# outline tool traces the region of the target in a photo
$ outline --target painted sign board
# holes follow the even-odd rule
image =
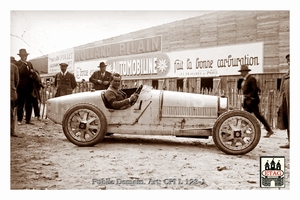
[[[67,71],[74,73],[74,48],[69,48],[71,49],[68,49],[54,53],[48,55],[48,74],[54,74],[60,72],[60,63],[67,63],[68,65]]]
[[[256,74],[263,73],[263,43],[259,42],[260,43],[242,44],[207,48],[203,48],[165,53],[163,52],[158,52],[116,57],[101,59],[97,59],[81,62],[75,62],[75,76],[78,81],[83,79],[88,80],[89,78],[95,70],[100,70],[96,67],[103,61],[107,64],[107,71],[120,73],[123,80],[146,79],[176,78],[197,77],[213,77],[233,75],[239,75],[239,71],[241,64],[248,64],[251,72]]]
[[[161,37],[162,36],[153,36],[155,37],[144,38],[116,43],[101,45],[87,48],[83,49],[75,49],[75,62],[85,61],[99,59],[103,59],[116,57],[133,55],[149,53],[154,52],[160,52],[162,49],[161,44],[162,46]]]

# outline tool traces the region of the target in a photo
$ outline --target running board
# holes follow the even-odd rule
[[[178,137],[201,137],[206,136],[204,137],[212,136],[212,128],[201,129],[199,128],[190,128],[188,129],[179,129],[179,130],[175,132],[175,136]]]
[[[175,137],[186,138],[191,138],[204,139],[209,139],[209,136],[177,136]]]

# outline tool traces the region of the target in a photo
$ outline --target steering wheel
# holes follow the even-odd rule
[[[141,85],[136,89],[135,93],[140,94],[141,91],[143,87],[143,85]]]
[[[141,91],[143,87],[143,85],[141,85],[136,89],[137,90],[133,93],[140,94]],[[131,102],[131,105],[134,105],[135,104],[137,100],[135,100]]]

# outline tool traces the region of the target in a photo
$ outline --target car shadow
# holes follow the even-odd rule
[[[199,147],[207,149],[215,149],[217,152],[217,149],[211,138],[207,139],[193,138],[187,138],[171,136],[152,136],[130,135],[118,134],[114,134],[111,136],[107,136],[98,144],[96,146],[103,144],[114,144],[119,143],[133,145],[131,144],[145,145],[170,146],[177,147],[182,146],[195,147],[199,148]]]

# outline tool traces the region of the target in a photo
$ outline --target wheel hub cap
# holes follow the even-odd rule
[[[79,128],[82,129],[86,129],[87,123],[85,122],[80,122],[79,124]]]
[[[240,130],[238,131],[234,131],[234,137],[236,138],[240,138],[242,134]]]

